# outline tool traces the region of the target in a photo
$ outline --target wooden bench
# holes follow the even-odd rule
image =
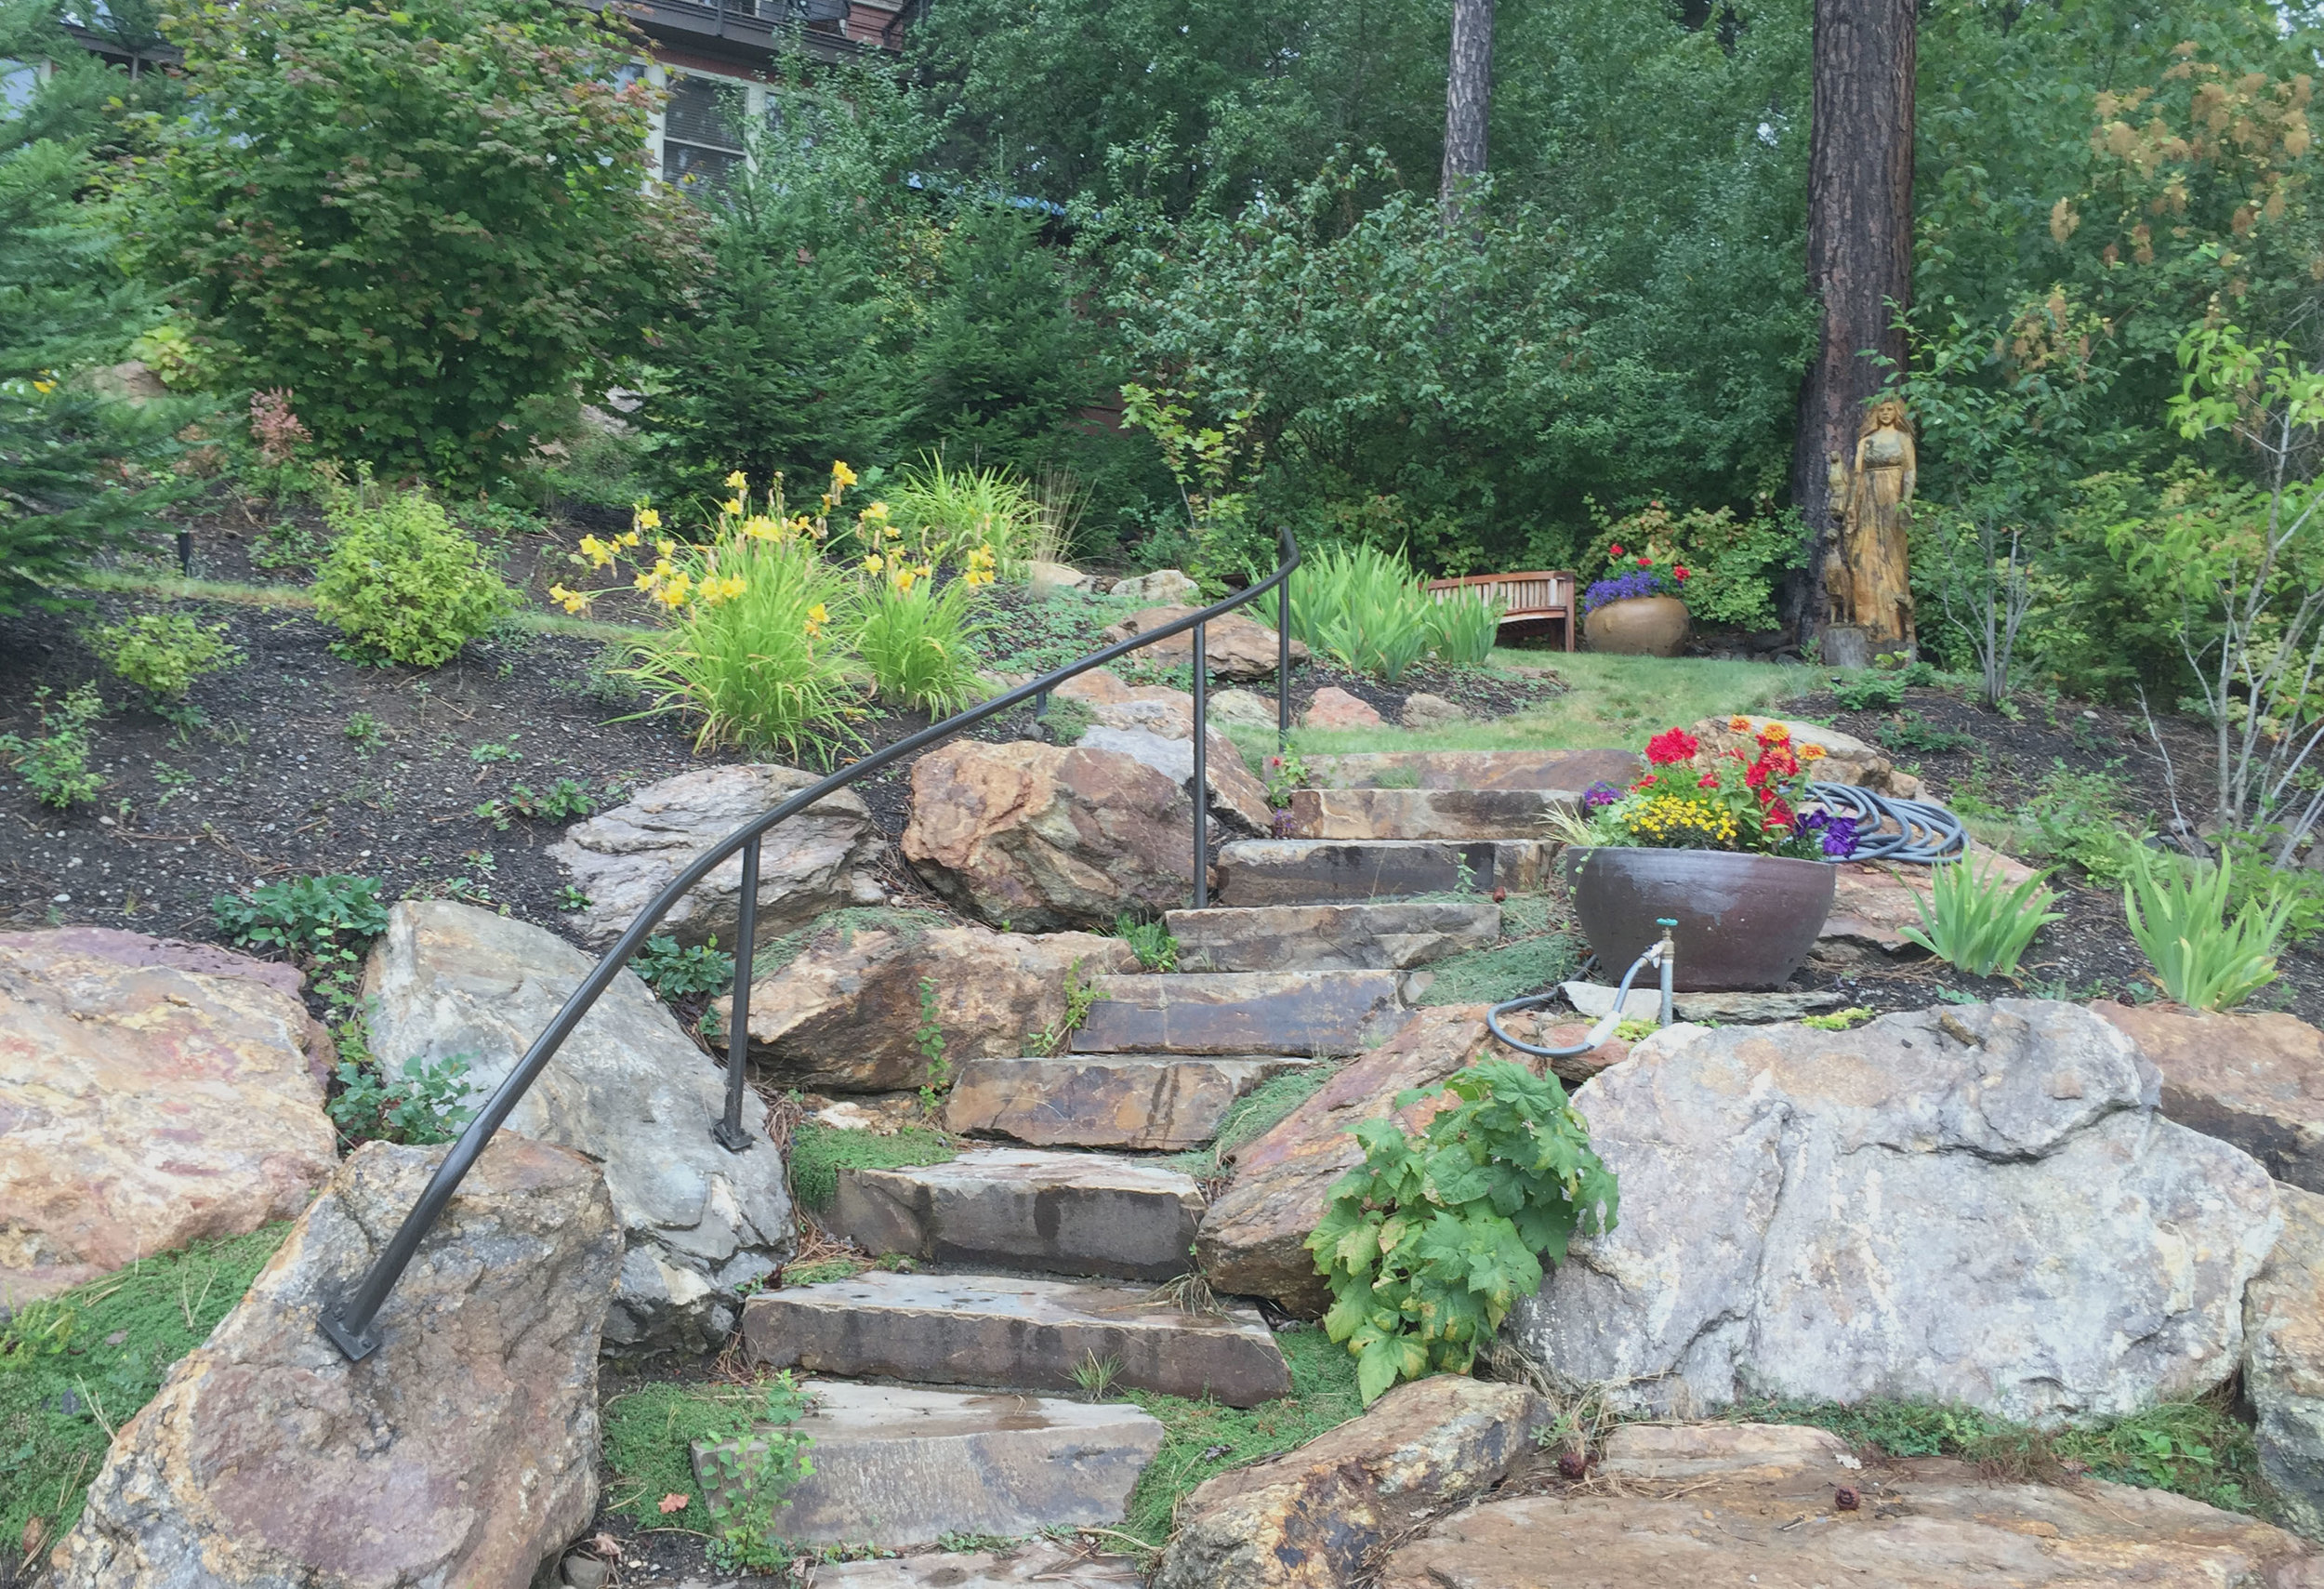
[[[1441,602],[1457,594],[1503,602],[1505,610],[1499,621],[1499,633],[1504,640],[1528,637],[1548,631],[1553,624],[1562,632],[1564,650],[1576,650],[1575,575],[1569,571],[1534,571],[1486,575],[1428,581],[1427,589]]]

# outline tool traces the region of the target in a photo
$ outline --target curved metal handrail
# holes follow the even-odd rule
[[[747,1062],[747,993],[753,955],[759,846],[766,832],[837,790],[1033,698],[1042,702],[1056,685],[1136,650],[1193,630],[1195,907],[1208,903],[1207,658],[1205,625],[1274,590],[1278,593],[1278,744],[1287,742],[1289,721],[1289,576],[1301,562],[1300,549],[1288,527],[1279,530],[1279,564],[1270,576],[1224,600],[1094,653],[896,742],[834,773],[703,851],[640,913],[602,956],[465,1129],[392,1238],[350,1294],[322,1298],[320,1326],[350,1361],[361,1361],[380,1344],[373,1328],[376,1313],[483,1148],[564,1041],[673,906],[722,862],[741,851],[744,858],[733,1000],[730,1020],[726,1110],[712,1133],[730,1151],[746,1151],[756,1140],[740,1123]]]

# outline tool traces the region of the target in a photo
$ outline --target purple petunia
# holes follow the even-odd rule
[[[1817,835],[1824,857],[1833,860],[1845,860],[1854,854],[1857,842],[1856,822],[1853,817],[1821,811],[1811,811],[1801,816],[1796,830],[1802,835]]]
[[[1612,804],[1621,799],[1621,792],[1609,782],[1599,780],[1589,787],[1581,795],[1580,805],[1585,812],[1593,811]]]
[[[1583,595],[1582,606],[1585,616],[1597,608],[1618,601],[1668,593],[1670,589],[1669,581],[1661,575],[1650,569],[1633,569],[1615,577],[1594,582],[1589,586]]]

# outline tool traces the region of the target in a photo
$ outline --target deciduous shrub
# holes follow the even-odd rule
[[[117,675],[158,701],[182,698],[195,678],[232,667],[242,661],[242,654],[225,640],[229,629],[224,623],[204,626],[183,614],[145,613],[121,623],[100,626],[84,636],[94,652]]]
[[[1465,1372],[1517,1298],[1536,1292],[1542,1281],[1541,1255],[1563,1260],[1570,1236],[1613,1229],[1619,1201],[1616,1179],[1590,1147],[1587,1127],[1554,1077],[1538,1077],[1510,1060],[1485,1060],[1467,1067],[1436,1089],[1400,1094],[1399,1107],[1442,1093],[1456,1101],[1434,1116],[1417,1143],[1390,1118],[1354,1126],[1367,1160],[1335,1185],[1327,1212],[1306,1243],[1335,1298],[1324,1328],[1357,1358],[1359,1391],[1368,1404],[1398,1381],[1438,1371]]]
[[[332,505],[327,516],[337,536],[314,589],[321,617],[337,626],[346,639],[333,648],[357,660],[389,660],[424,667],[440,666],[517,605],[517,599],[477,543],[453,524],[442,508],[421,492],[393,492],[375,507],[350,494]]]
[[[6,755],[41,803],[64,811],[76,802],[93,799],[105,783],[101,775],[88,766],[91,750],[89,728],[105,708],[93,682],[77,686],[53,706],[46,686],[35,689],[33,702],[43,732],[30,739],[12,734],[0,736],[0,755]]]

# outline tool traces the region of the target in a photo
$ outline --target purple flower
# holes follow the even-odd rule
[[[1615,577],[1594,582],[1585,591],[1582,603],[1585,616],[1601,606],[1618,601],[1666,593],[1670,589],[1669,582],[1659,574],[1650,569],[1632,569]]]
[[[1849,816],[1822,811],[1806,813],[1800,820],[1797,830],[1802,834],[1817,836],[1824,857],[1833,860],[1845,860],[1854,854],[1857,844],[1856,820]]]
[[[1589,787],[1582,794],[1580,803],[1585,812],[1593,811],[1616,802],[1621,798],[1621,792],[1607,781],[1599,780]]]

